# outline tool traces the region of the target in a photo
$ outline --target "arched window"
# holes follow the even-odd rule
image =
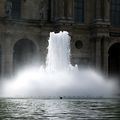
[[[6,0],[5,7],[5,12],[7,17],[14,18],[15,19],[20,18],[21,12],[21,0]]]
[[[112,25],[120,25],[120,0],[111,0],[111,21]]]
[[[74,0],[74,14],[75,22],[78,23],[83,23],[84,21],[84,0]]]

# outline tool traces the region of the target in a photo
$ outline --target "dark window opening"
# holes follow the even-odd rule
[[[119,76],[120,78],[120,43],[116,43],[112,45],[109,50],[108,55],[109,53],[108,64],[108,71],[110,76]]]
[[[51,22],[51,0],[49,0],[48,3],[48,21]]]
[[[6,16],[10,18],[17,19],[21,17],[21,0],[6,0],[5,8]]]
[[[84,21],[84,0],[74,0],[74,6],[75,4],[74,8],[75,8],[74,10],[75,14],[74,12],[75,22],[78,23],[83,23]]]
[[[120,25],[120,0],[111,0],[111,21],[112,25]]]

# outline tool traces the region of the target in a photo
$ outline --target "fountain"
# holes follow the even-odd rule
[[[50,37],[48,41],[49,42],[47,59],[46,62],[46,67],[40,66],[42,67],[27,67],[27,69],[21,70],[21,72],[17,74],[16,75],[12,80],[7,81],[3,83],[3,87],[1,96],[4,97],[22,97],[31,96],[35,97],[37,96],[41,97],[48,96],[72,96],[87,97],[85,96],[92,97],[108,97],[113,95],[116,87],[114,82],[112,82],[101,75],[94,70],[90,69],[82,69],[78,70],[77,65],[76,66],[72,66],[70,62],[70,37],[68,33],[69,32],[63,31],[65,32],[56,33],[52,32],[50,33]]]
[[[55,33],[50,33],[50,37],[49,41],[48,52],[46,64],[47,64],[47,70],[52,71],[66,70],[69,69],[70,63],[70,38],[67,32],[59,32],[61,33],[53,34]]]

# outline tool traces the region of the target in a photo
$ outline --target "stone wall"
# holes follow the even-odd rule
[[[83,65],[87,66],[91,66],[104,70],[105,73],[109,72],[108,71],[108,51],[109,47],[108,46],[113,43],[114,39],[113,37],[110,36],[110,31],[114,32],[119,31],[119,27],[118,29],[114,29],[110,24],[110,12],[109,14],[110,6],[110,1],[106,0],[84,0],[84,23],[80,24],[75,23],[74,18],[74,0],[20,0],[22,1],[21,8],[21,17],[18,19],[6,18],[5,13],[5,1],[7,0],[0,0],[0,42],[2,54],[1,59],[2,57],[2,74],[3,76],[7,74],[12,74],[13,70],[13,49],[16,42],[22,39],[28,39],[32,41],[35,43],[37,50],[37,55],[39,59],[40,57],[40,61],[45,61],[46,56],[47,52],[47,47],[48,43],[47,41],[49,36],[49,32],[53,31],[66,30],[70,33],[71,39],[71,60],[73,64]],[[118,39],[119,37],[114,38]]]

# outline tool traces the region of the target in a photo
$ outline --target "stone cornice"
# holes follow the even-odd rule
[[[9,19],[4,17],[0,17],[0,23],[5,24],[15,24],[19,25],[32,26],[30,25],[35,26],[41,27],[45,25],[49,25],[50,24],[46,21],[44,20],[40,20],[26,19]]]

